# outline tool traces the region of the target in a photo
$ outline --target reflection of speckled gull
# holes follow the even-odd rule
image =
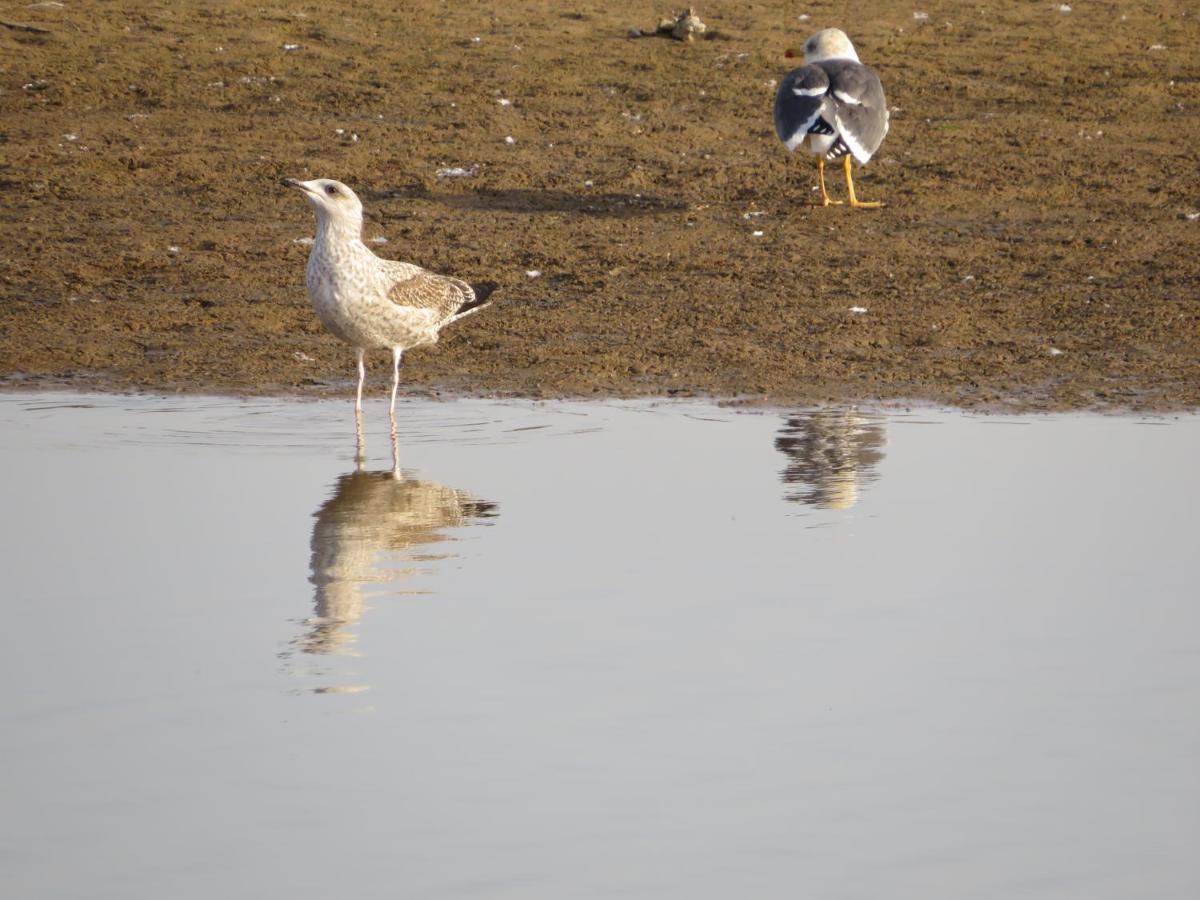
[[[856,207],[879,207],[882,203],[858,201],[851,176],[851,157],[865,164],[879,147],[888,131],[889,114],[881,82],[875,72],[861,63],[853,45],[844,32],[831,27],[815,34],[804,44],[805,65],[788,73],[779,86],[775,100],[774,117],[777,134],[790,152],[803,144],[816,156],[821,204],[827,206],[832,203],[826,191],[824,179],[824,161],[842,158],[850,205]]]
[[[312,535],[311,580],[315,587],[315,616],[308,621],[312,628],[299,642],[299,648],[308,653],[350,653],[353,639],[345,630],[361,618],[364,606],[363,589],[370,584],[395,584],[417,573],[421,562],[446,557],[429,554],[425,548],[450,538],[443,530],[469,524],[472,519],[495,516],[495,505],[473,500],[466,493],[429,481],[397,479],[393,472],[358,472],[339,477],[333,496],[318,509]]]
[[[317,232],[308,261],[306,279],[311,302],[324,327],[356,349],[358,374],[356,412],[360,412],[365,370],[364,354],[367,349],[382,348],[393,350],[393,376],[391,404],[393,415],[402,352],[408,349],[437,342],[441,328],[488,305],[487,298],[498,286],[487,281],[473,286],[457,278],[436,274],[413,264],[378,258],[361,240],[363,205],[351,189],[336,180],[320,179],[303,182],[288,178],[283,183],[299,188],[317,213]]]
[[[799,486],[787,494],[787,499],[822,508],[847,509],[855,505],[859,498],[859,485],[877,478],[875,467],[883,459],[886,434],[882,420],[864,415],[852,409],[820,410],[788,417],[774,445],[790,459],[781,477],[785,484]]]

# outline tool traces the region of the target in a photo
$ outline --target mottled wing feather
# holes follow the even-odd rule
[[[794,150],[809,133],[830,133],[832,126],[822,121],[821,114],[830,83],[827,73],[818,65],[805,65],[790,72],[783,78],[776,95],[774,110],[774,118],[777,135],[790,150]]]
[[[466,303],[473,299],[473,291],[467,283],[456,278],[437,274],[421,269],[396,270],[396,280],[388,292],[389,299],[396,305],[428,312],[431,325],[450,318]]]
[[[875,72],[860,63],[848,60],[829,60],[818,64],[827,74],[830,86],[822,115],[827,119],[831,119],[839,139],[830,149],[828,157],[835,158],[849,152],[862,163],[867,162],[881,144],[888,130],[889,116],[882,84]]]

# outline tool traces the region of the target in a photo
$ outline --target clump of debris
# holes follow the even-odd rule
[[[675,39],[689,42],[694,40],[695,35],[707,32],[707,27],[696,14],[692,7],[681,11],[673,18],[666,18],[660,21],[656,30],[660,33],[668,33]]]
[[[654,33],[658,36],[668,36],[677,40],[689,42],[693,41],[697,35],[704,35],[708,30],[706,24],[700,20],[694,9],[689,7],[672,16],[660,20]],[[646,33],[635,28],[629,31],[629,37],[641,37]]]

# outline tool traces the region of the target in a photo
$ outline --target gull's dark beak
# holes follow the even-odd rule
[[[320,198],[320,194],[318,190],[312,186],[310,182],[304,182],[297,179],[285,177],[280,180],[283,185],[297,188],[302,191],[310,202]]]

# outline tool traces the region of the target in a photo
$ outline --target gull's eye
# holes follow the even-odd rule
[[[331,184],[325,186],[325,191],[327,195],[333,196],[338,193],[337,187]]]

